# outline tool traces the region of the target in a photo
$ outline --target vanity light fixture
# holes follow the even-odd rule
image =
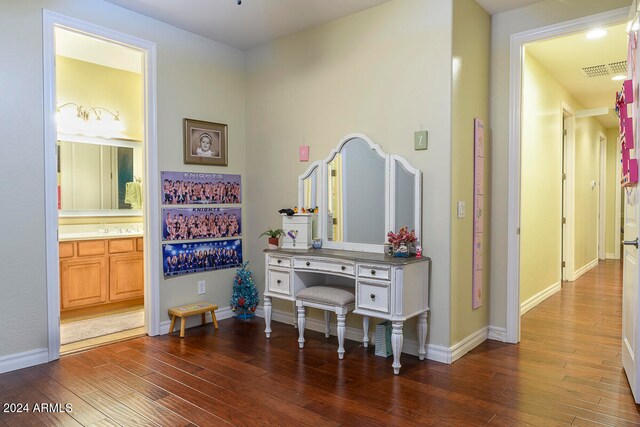
[[[124,125],[120,119],[118,111],[113,112],[103,107],[86,107],[72,102],[68,102],[56,107],[58,129],[59,133],[80,134],[91,136],[106,136],[104,137],[116,136],[125,129]]]
[[[606,35],[607,33],[608,32],[604,29],[600,28],[596,28],[594,29],[589,31],[585,35],[587,39],[597,39],[602,37]]]
[[[619,81],[624,80],[628,77],[625,75],[617,75],[611,78],[611,79],[615,81]]]

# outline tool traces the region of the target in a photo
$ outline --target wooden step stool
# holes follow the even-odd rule
[[[172,317],[169,334],[173,333],[175,324],[177,317],[181,318],[180,337],[183,338],[185,331],[185,326],[186,318],[190,316],[201,314],[202,325],[206,325],[206,313],[211,312],[213,324],[215,329],[218,329],[218,324],[214,310],[218,309],[218,305],[205,302],[198,303],[194,303],[176,307],[169,308],[168,313]]]

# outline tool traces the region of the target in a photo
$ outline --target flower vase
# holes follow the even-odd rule
[[[410,255],[410,250],[408,245],[406,244],[400,243],[402,244],[394,245],[393,248],[393,256],[396,257],[408,258]]]

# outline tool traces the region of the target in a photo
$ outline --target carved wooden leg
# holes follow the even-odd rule
[[[206,313],[201,313],[201,325],[205,325],[206,323]]]
[[[394,370],[394,374],[398,375],[401,367],[400,360],[400,356],[402,351],[403,341],[403,330],[402,332],[403,325],[403,321],[392,321],[392,333],[391,340],[393,356],[393,362],[392,366]]]
[[[364,335],[363,340],[363,345],[366,349],[368,347],[369,343],[370,342],[368,333],[369,329],[369,317],[367,316],[363,316],[363,331]]]
[[[345,351],[344,346],[346,318],[346,314],[337,313],[337,333],[339,346],[338,349],[338,353],[339,359],[343,359]]]
[[[325,310],[324,312],[325,322],[325,338],[329,338],[330,336],[330,320],[331,312]]]
[[[299,344],[299,348],[304,348],[305,338],[304,340],[305,318],[305,307],[301,305],[300,304],[297,308],[298,314],[298,320],[299,338],[298,340]]]
[[[264,311],[266,328],[265,329],[266,338],[270,338],[272,330],[271,329],[272,306],[271,297],[265,296],[264,297]]]
[[[423,312],[425,313],[420,314],[418,318],[417,328],[419,347],[419,359],[424,361],[426,354],[426,349],[427,327],[427,312]]]

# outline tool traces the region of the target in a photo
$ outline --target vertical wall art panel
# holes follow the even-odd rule
[[[210,204],[230,204],[241,203],[241,175],[225,174],[193,173],[189,172],[166,172],[161,172],[162,188],[162,205]]]
[[[236,237],[241,235],[241,208],[173,208],[162,208],[163,227],[162,240],[166,241],[232,237]]]

